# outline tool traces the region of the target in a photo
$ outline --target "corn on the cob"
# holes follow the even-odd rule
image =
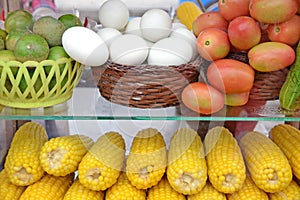
[[[208,131],[207,135],[205,136],[204,143],[207,162],[208,172],[208,176],[211,183],[218,191],[225,193],[232,193],[240,189],[242,186],[246,177],[246,169],[245,165],[240,148],[238,145],[237,141],[229,130],[225,128],[220,126],[216,126]]]
[[[287,124],[279,124],[281,125],[277,125],[272,128],[269,134],[271,138],[279,147],[284,153],[288,159],[292,168],[293,173],[299,180],[300,178],[300,130],[299,130],[292,126]]]
[[[101,136],[100,136],[88,152],[83,158],[79,165],[78,170],[79,179],[82,184],[89,189],[98,191],[101,190],[105,190],[113,185],[117,180],[120,174],[123,164],[125,157],[125,142],[122,136],[117,132],[108,132]]]
[[[72,185],[71,186],[66,193],[63,199],[64,200],[103,200],[104,198],[104,192],[102,191],[97,191],[91,190],[83,186],[80,182],[78,178],[72,183]]]
[[[83,135],[70,135],[66,136],[56,137],[51,139],[45,143],[40,154],[40,158],[41,164],[44,170],[49,174],[57,176],[64,176],[68,174],[76,171],[81,160],[93,143],[93,140],[87,136]]]
[[[146,190],[140,189],[138,189],[130,183],[125,172],[122,172],[118,179],[117,183],[116,183],[106,191],[105,199],[108,200],[145,200],[146,198]]]
[[[191,2],[184,2],[180,4],[177,9],[176,14],[181,23],[185,25],[189,30],[192,30],[192,26],[193,22],[202,12],[201,10],[195,3]]]
[[[190,128],[181,128],[174,133],[171,139],[168,154],[167,177],[171,185],[176,191],[186,195],[194,194],[198,192],[205,186],[207,178],[207,169],[203,145],[200,137],[197,132]]]
[[[294,180],[292,180],[288,187],[283,190],[279,192],[273,193],[269,193],[269,199],[272,200],[300,200],[300,188]]]
[[[35,122],[27,122],[18,129],[15,134],[11,143],[11,145],[6,158],[5,165],[10,180],[13,184],[21,186],[26,186],[31,184],[37,181],[43,176],[44,172],[40,163],[39,157],[41,149],[44,144],[48,139],[48,136],[43,126]]]
[[[187,200],[226,200],[226,196],[225,194],[220,192],[213,187],[209,181],[208,181],[202,190],[198,193],[193,195],[189,195],[187,196]]]
[[[268,195],[262,190],[257,187],[253,181],[250,176],[247,176],[245,181],[241,189],[231,194],[228,194],[227,197],[228,200],[268,200]]]
[[[136,136],[134,137],[126,163],[126,174],[132,185],[136,186],[139,189],[146,189],[151,187],[155,185],[160,181],[164,174],[166,169],[167,156],[166,149],[166,145],[163,137],[159,131],[155,129],[150,128],[144,129],[138,132]]]
[[[19,200],[19,198],[24,191],[26,187],[22,186],[19,186],[12,184],[8,178],[8,176],[5,169],[0,172],[0,185],[1,183],[0,190],[0,199],[3,200]]]
[[[291,168],[287,159],[283,153],[275,143],[270,139],[261,133],[256,131],[252,131],[247,133],[241,138],[240,143],[241,148],[245,159],[246,165],[252,178],[252,179],[257,186],[266,192],[272,192],[270,193],[278,192],[284,189],[288,186],[292,179],[292,172]]]
[[[47,174],[46,174],[38,181],[33,184],[28,186],[21,196],[19,200],[63,200],[65,194],[70,187],[72,183],[74,178],[74,174],[72,173],[73,174],[69,174],[66,176],[55,176]]]
[[[147,200],[184,200],[186,199],[184,195],[174,190],[169,183],[166,177],[164,176],[159,182],[158,184],[152,187],[148,190],[148,195]]]

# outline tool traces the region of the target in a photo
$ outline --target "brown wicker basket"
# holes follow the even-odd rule
[[[114,103],[131,107],[144,108],[160,108],[178,105],[180,102],[182,89],[190,83],[198,80],[199,72],[199,67],[203,59],[198,58],[194,61],[189,63],[176,66],[157,66],[145,65],[137,66],[121,65],[108,61],[105,67],[106,67],[104,71],[101,75],[98,83],[98,87],[101,94],[104,98]]]

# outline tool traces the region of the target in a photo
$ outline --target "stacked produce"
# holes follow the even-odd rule
[[[70,57],[66,52],[62,44],[62,36],[67,29],[74,26],[82,26],[81,20],[73,14],[64,14],[57,18],[50,16],[43,16],[39,18],[34,18],[32,14],[24,10],[16,10],[9,13],[4,22],[4,30],[0,29],[0,44],[4,44],[0,48],[0,63],[1,61],[0,73],[1,79],[5,81],[3,91],[8,94],[20,89],[19,94],[27,93],[27,98],[31,98],[35,94],[31,94],[34,88],[35,93],[41,92],[45,84],[50,92],[59,83],[57,82],[61,82],[60,87],[66,87],[69,78],[75,75],[69,74],[73,66],[68,67],[71,64]],[[37,69],[38,63],[42,62],[44,60],[43,69]],[[56,66],[53,61],[61,62],[60,66]],[[55,71],[59,71],[60,74],[54,73]],[[23,63],[25,67],[20,67]],[[5,71],[3,66],[7,66]]]
[[[197,50],[200,56],[211,62],[205,74],[207,81],[202,81],[188,85],[182,93],[182,99],[185,106],[192,110],[202,114],[211,114],[220,111],[225,105],[234,106],[238,106],[245,105],[249,99],[249,95],[254,83],[256,72],[265,73],[272,72],[288,68],[292,65],[290,73],[280,94],[280,102],[283,108],[290,110],[296,110],[300,107],[299,100],[299,92],[297,92],[299,85],[297,68],[299,67],[299,62],[296,55],[295,50],[300,38],[300,28],[299,1],[295,0],[274,0],[270,1],[264,0],[249,0],[245,1],[239,0],[237,1],[218,1],[219,10],[216,12],[206,12],[198,16],[192,23],[192,31],[197,38],[196,43]],[[227,57],[232,52],[243,54],[247,56],[248,62],[246,63]],[[300,52],[298,47],[297,54]]]
[[[219,126],[210,129],[202,142],[196,131],[190,128],[180,128],[172,135],[169,147],[167,149],[162,133],[155,129],[149,128],[141,130],[134,136],[127,160],[125,157],[125,143],[122,135],[116,132],[108,132],[100,136],[94,143],[86,136],[77,135],[63,136],[47,139],[47,135],[42,126],[35,122],[27,122],[17,130],[5,161],[5,167],[0,173],[1,186],[0,191],[0,198],[9,200],[14,199],[44,199],[66,200],[71,199],[115,199],[187,199],[192,200],[203,199],[240,199],[300,199],[298,155],[299,155],[300,130],[290,125],[285,124],[275,125],[267,135],[259,132],[249,132],[237,139],[227,128]],[[54,167],[50,172],[46,163]],[[33,142],[33,138],[37,141],[41,140],[44,142]]]
[[[0,40],[2,45],[0,53],[4,61],[15,60],[22,62],[29,61],[35,61],[39,62],[47,59],[54,60],[60,57],[70,57],[65,52],[62,46],[62,34],[69,28],[75,26],[82,26],[80,19],[74,15],[68,14],[63,15],[56,19],[56,18],[49,16],[43,16],[37,19],[34,18],[31,13],[24,10],[17,10],[9,13],[4,23],[4,30],[1,30],[1,35]],[[60,50],[55,50],[54,55],[51,49],[55,48]]]

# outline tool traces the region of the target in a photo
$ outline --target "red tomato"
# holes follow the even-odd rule
[[[198,52],[200,56],[207,60],[215,60],[226,57],[228,54],[230,50],[231,45],[227,34],[226,32],[221,30],[222,29],[214,28],[207,28],[200,32],[200,33],[197,38],[196,43],[196,47]]]
[[[229,21],[239,16],[245,16],[250,15],[249,6],[250,0],[219,0],[218,3],[218,8],[220,13],[225,19]]]
[[[213,62],[209,65],[207,72],[207,78],[210,84],[217,89],[225,93],[240,93],[250,91],[253,85],[254,81],[254,77],[255,73],[253,68],[249,65],[239,61],[232,59],[220,59]]]
[[[185,87],[182,93],[181,98],[182,96],[182,101],[186,107],[187,107],[192,110],[201,114],[205,114],[207,115],[220,111],[224,106],[224,95],[216,89],[209,85],[203,82],[194,82]]]

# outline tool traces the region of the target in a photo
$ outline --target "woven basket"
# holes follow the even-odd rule
[[[131,107],[144,108],[160,108],[178,105],[181,102],[180,98],[183,88],[190,83],[198,80],[199,73],[198,68],[203,59],[197,59],[194,61],[189,63],[176,66],[157,66],[145,65],[137,66],[121,65],[108,61],[105,70],[101,75],[98,84],[99,91],[104,98],[114,103]]]
[[[40,62],[30,61],[22,63],[15,61],[3,62],[5,61],[0,61],[0,104],[11,107],[22,108],[34,108],[51,106],[62,103],[71,98],[74,88],[80,80],[82,74],[83,68],[82,64],[76,62],[71,58],[63,58],[56,61],[50,60],[45,60]]]

